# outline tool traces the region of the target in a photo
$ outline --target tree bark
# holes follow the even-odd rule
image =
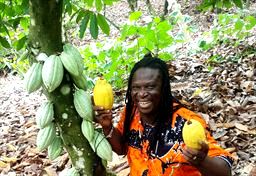
[[[30,25],[29,38],[31,47],[38,49],[42,52],[44,52],[49,55],[54,54],[55,54],[62,51],[62,35],[61,31],[62,17],[62,11],[63,1],[61,0],[30,0],[30,20],[31,18]]]
[[[54,113],[55,123],[61,137],[63,141],[65,149],[69,154],[73,167],[79,170],[80,174],[89,176],[96,175],[96,170],[100,171],[100,175],[104,175],[105,169],[99,159],[93,151],[90,146],[88,142],[83,135],[81,131],[81,122],[82,120],[77,113],[74,107],[73,100],[73,95],[74,87],[68,73],[65,71],[61,85],[55,90],[49,94],[45,88],[42,89],[48,100],[54,102]],[[30,23],[29,40],[29,46],[33,49],[47,54],[48,56],[53,54],[57,55],[62,52],[62,14],[63,0],[29,0],[30,8],[30,15],[31,19]],[[61,93],[61,89],[63,86],[70,87],[70,92],[64,95]]]

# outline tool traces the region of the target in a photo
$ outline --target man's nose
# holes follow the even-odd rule
[[[144,97],[148,95],[148,92],[144,89],[146,88],[141,88],[138,93],[138,94],[140,97]]]

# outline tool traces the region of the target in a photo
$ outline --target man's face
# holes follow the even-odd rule
[[[160,70],[149,68],[139,68],[134,74],[133,79],[132,77],[132,82],[131,86],[132,90],[131,92],[133,101],[136,105],[140,113],[141,117],[152,118],[154,119],[158,111],[160,101],[161,97],[162,79],[162,77],[159,71]]]

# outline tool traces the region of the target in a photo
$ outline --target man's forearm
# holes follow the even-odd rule
[[[107,138],[112,147],[112,150],[118,154],[119,155],[124,155],[126,152],[125,148],[125,144],[123,144],[122,137],[119,131],[114,128],[113,127],[113,131],[111,137],[109,137]],[[103,128],[103,131],[106,136],[110,133],[111,129],[112,128]]]
[[[231,176],[231,173],[230,168],[227,163],[223,159],[216,157],[211,157],[207,156],[203,162],[200,165],[196,166],[204,176]]]

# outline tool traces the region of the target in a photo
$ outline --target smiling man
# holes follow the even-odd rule
[[[161,59],[146,55],[142,60],[135,64],[131,72],[128,82],[128,87],[125,101],[126,105],[121,115],[120,121],[115,128],[112,124],[112,112],[96,106],[94,108],[96,116],[95,117],[96,121],[101,124],[104,133],[112,146],[113,150],[118,154],[123,155],[127,155],[130,168],[130,176],[175,176],[231,176],[231,171],[232,159],[231,155],[219,146],[207,130],[207,126],[205,122],[200,116],[186,108],[172,97],[170,86],[170,82],[167,65]],[[194,119],[198,121],[204,126],[207,137],[207,144],[201,141],[201,150],[196,150],[186,147],[183,141],[182,134],[182,129],[185,123],[188,119]]]

